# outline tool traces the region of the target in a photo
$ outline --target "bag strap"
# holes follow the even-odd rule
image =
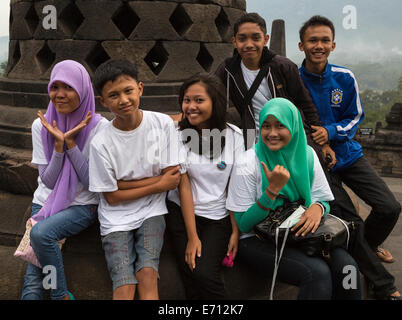
[[[247,108],[247,107],[250,103],[254,95],[262,81],[263,78],[267,75],[268,71],[268,65],[263,65],[265,66],[261,67],[259,72],[253,82],[250,88],[246,94],[243,99],[243,108]]]
[[[278,270],[280,261],[282,257],[282,256],[285,246],[288,236],[290,228],[286,228],[286,229],[285,233],[280,252],[278,258],[278,251],[279,233],[279,229],[278,227],[276,228],[275,239],[276,248],[275,255],[275,263],[271,285],[270,296],[270,300],[273,300],[273,293],[275,285]]]
[[[335,218],[341,222],[344,226],[346,230],[347,234],[347,248],[349,248],[350,235],[350,231],[348,226],[347,225],[344,220],[334,215],[328,213],[328,215],[329,215]]]

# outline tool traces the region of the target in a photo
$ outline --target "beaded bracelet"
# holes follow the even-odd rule
[[[276,197],[280,196],[279,195],[279,194],[274,192],[270,190],[268,189],[270,188],[266,188],[266,191],[270,194]]]

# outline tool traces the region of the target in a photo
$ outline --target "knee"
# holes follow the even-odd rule
[[[157,282],[158,276],[158,272],[154,269],[150,267],[143,267],[143,268],[139,270],[136,274],[136,277],[139,283],[146,283],[150,284],[156,282]]]
[[[317,299],[326,300],[331,299],[332,291],[332,276],[331,271],[327,264],[323,260],[322,263],[315,265],[314,267],[304,274],[299,285],[300,290],[299,294],[305,299]]]
[[[313,282],[314,281],[320,282],[324,285],[330,284],[331,282],[331,271],[327,264],[325,262],[322,264],[316,265],[314,269],[313,271],[312,269],[312,274],[311,278]]]
[[[335,248],[331,253],[332,258],[331,261],[331,269],[332,269],[337,273],[344,273],[352,267],[354,267],[354,269],[358,271],[358,265],[355,260],[347,251],[342,248]]]
[[[381,210],[388,218],[393,219],[398,219],[399,216],[401,211],[401,206],[399,202],[395,200],[394,200],[386,203],[382,209],[378,209]]]
[[[399,218],[401,210],[401,204],[399,202],[395,201],[394,205],[392,206],[391,211],[393,213],[391,213],[396,219]]]
[[[48,229],[43,227],[41,224],[37,223],[36,225],[32,227],[30,234],[30,239],[31,245],[32,247],[36,246],[36,247],[44,245],[56,240],[52,238],[52,233]]]
[[[44,240],[45,234],[42,230],[38,224],[34,225],[36,226],[33,226],[30,232],[30,238],[31,246],[36,246],[40,245],[43,241]]]

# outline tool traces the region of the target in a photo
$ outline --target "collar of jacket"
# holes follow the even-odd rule
[[[301,67],[300,70],[304,75],[310,78],[319,80],[328,78],[330,74],[331,69],[331,65],[327,61],[324,72],[321,75],[309,72],[305,67],[305,64],[306,60],[304,59]]]
[[[234,49],[234,52],[232,57],[227,59],[226,62],[226,66],[229,71],[234,75],[237,71],[241,70],[240,65],[241,61],[241,57],[237,50],[238,49]],[[260,62],[260,67],[272,61],[272,60],[276,55],[277,54],[270,50],[266,47],[263,48],[261,59]]]

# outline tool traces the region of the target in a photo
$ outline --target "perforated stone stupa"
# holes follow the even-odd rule
[[[245,0],[206,0],[202,1],[186,0],[164,1],[78,0],[54,0],[47,1],[11,0],[10,31],[10,52],[6,77],[11,79],[44,80],[49,78],[50,72],[55,63],[65,59],[74,59],[81,62],[92,75],[98,65],[111,58],[127,58],[137,64],[142,81],[154,83],[182,81],[196,72],[213,70],[223,59],[231,54],[232,50],[231,40],[234,22],[245,10]],[[47,15],[42,12],[47,5],[53,5],[57,10],[57,28],[46,30],[42,24]]]
[[[233,53],[231,39],[233,32],[233,24],[246,10],[246,0],[205,0],[201,1],[187,0],[165,1],[97,0],[51,0],[45,1],[23,0],[10,0],[10,35],[8,63],[5,74],[0,80],[0,190],[13,193],[31,195],[36,187],[37,170],[30,166],[32,144],[30,130],[38,109],[46,110],[48,104],[47,85],[53,66],[64,59],[73,59],[83,64],[92,76],[99,64],[111,59],[128,59],[138,66],[140,80],[146,84],[141,102],[141,108],[161,112],[178,112],[178,89],[182,81],[197,72],[214,71],[218,64]],[[97,112],[107,111],[97,103]]]

